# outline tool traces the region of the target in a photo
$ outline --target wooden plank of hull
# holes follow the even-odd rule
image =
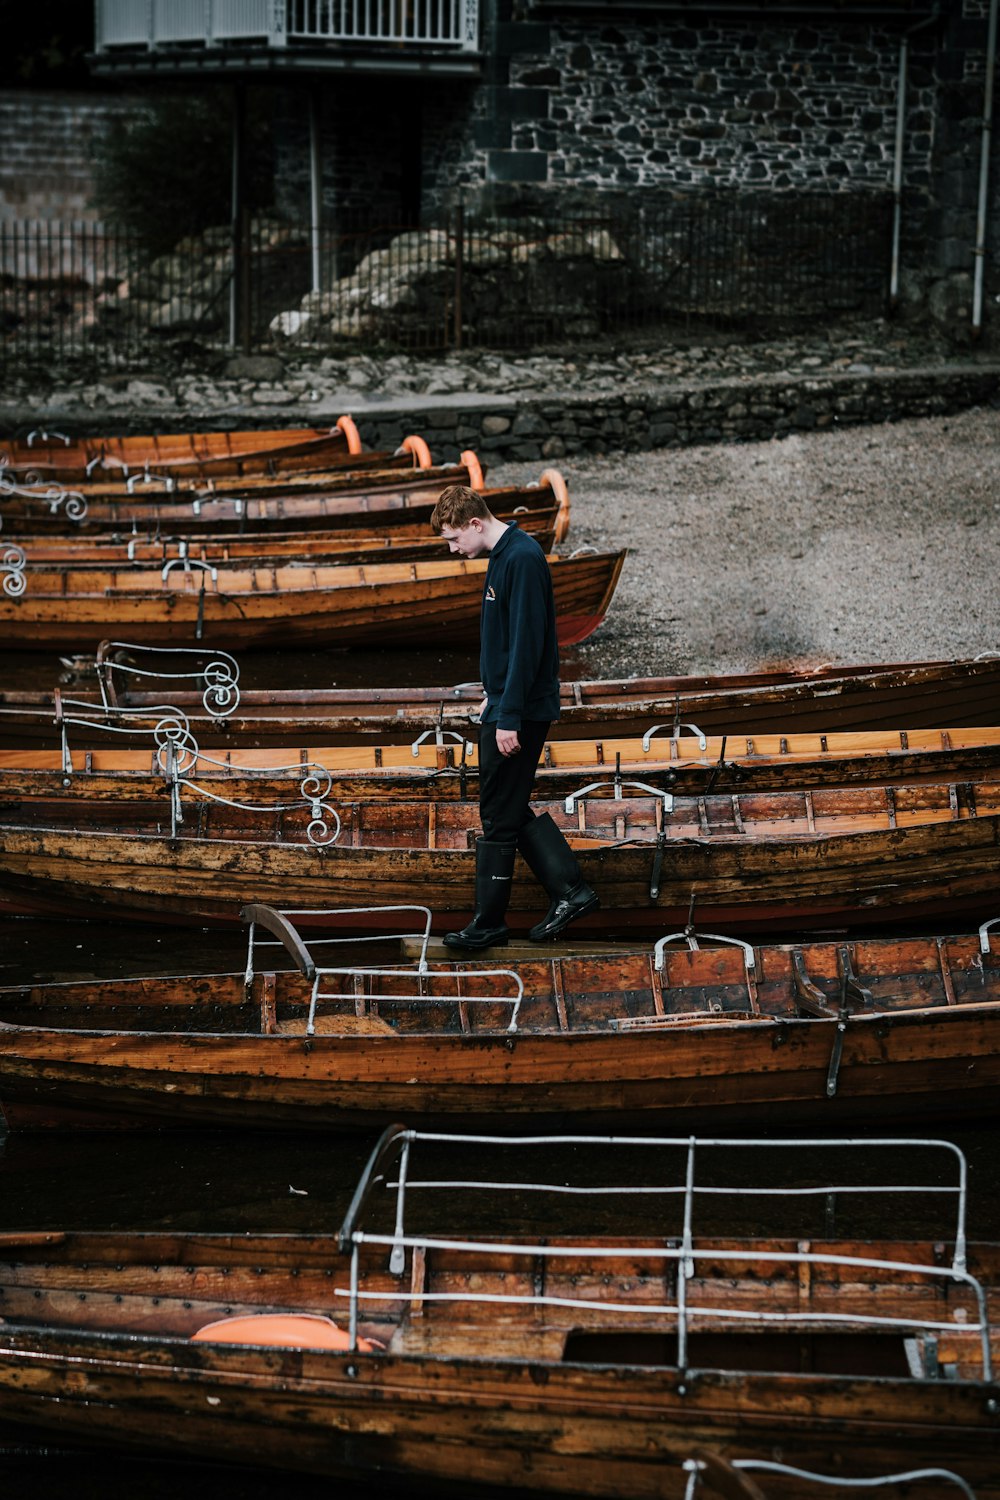
[[[478,625],[486,562],[446,559],[434,562],[329,568],[219,569],[217,581],[202,571],[174,570],[164,582],[158,573],[34,573],[24,594],[14,599],[0,593],[0,626],[9,644],[32,650],[97,646],[106,638],[123,637],[138,644],[273,647],[301,643],[316,647],[455,640],[454,632]],[[560,642],[584,640],[602,621],[621,572],[625,552],[550,559]]]
[[[614,775],[686,795],[740,791],[959,779],[992,780],[1000,778],[1000,728],[842,735],[759,737],[752,755],[730,754],[722,738],[712,738],[702,753],[699,742],[686,735],[676,742],[652,740],[647,754],[638,739],[548,742],[535,781],[538,796],[561,799],[598,778],[610,789]],[[239,746],[209,755],[186,773],[194,782],[232,800],[253,804],[284,802],[298,795],[302,780],[312,766],[322,766],[332,779],[328,797],[337,802],[401,797],[437,800],[475,800],[478,794],[477,745],[467,740],[464,753],[457,744],[290,746],[286,749],[254,750]],[[163,804],[170,787],[153,750],[108,750],[75,726],[68,731],[72,767],[65,767],[61,749],[0,749],[0,805],[5,801],[86,799]],[[196,790],[181,786],[181,801],[189,804],[199,801]]]
[[[698,923],[704,930],[789,930],[910,920],[962,913],[982,920],[993,916],[1000,863],[1000,813],[984,811],[978,816],[810,836],[769,833],[706,838],[673,836],[660,855],[651,843],[582,843],[578,851],[583,875],[601,894],[602,910],[576,924],[579,933],[638,929],[659,933],[684,925],[694,896]],[[388,847],[392,833],[381,831],[382,847],[313,846],[248,839],[180,837],[13,826],[8,815],[0,849],[0,894],[8,911],[87,910],[177,921],[235,921],[241,905],[257,900],[273,906],[332,907],[392,904],[430,896],[437,931],[468,918],[474,879],[474,852],[460,847]],[[536,921],[541,895],[523,864],[515,872],[508,923],[518,932]],[[401,830],[406,820],[397,802],[391,816]],[[470,843],[475,812],[463,811]]]
[[[899,1460],[958,1469],[985,1499],[1000,1494],[1000,1425],[992,1386],[965,1369],[958,1379],[919,1379],[896,1373],[765,1373],[563,1358],[567,1327],[578,1314],[485,1319],[463,1325],[410,1316],[387,1351],[350,1355],[311,1349],[243,1347],[190,1341],[190,1333],[219,1317],[274,1308],[328,1312],[346,1306],[332,1291],[347,1286],[347,1268],[325,1241],[285,1238],[99,1235],[9,1236],[0,1267],[7,1322],[0,1326],[0,1397],[6,1417],[39,1431],[161,1452],[338,1475],[480,1490],[487,1485],[536,1494],[681,1500],[687,1478],[680,1465],[694,1447],[766,1458],[782,1447],[808,1468],[842,1472],[845,1447],[855,1476],[901,1468]],[[753,1289],[745,1272],[739,1281],[763,1306],[801,1312],[803,1305],[848,1310],[861,1319],[873,1296],[864,1286],[772,1281]],[[823,1241],[810,1247],[821,1254],[874,1255],[907,1263],[939,1264],[939,1247],[920,1243]],[[913,1280],[885,1292],[881,1310],[904,1316],[950,1317],[947,1291],[929,1297]],[[624,1241],[602,1282],[585,1277],[597,1301],[608,1301],[633,1266]],[[969,1264],[995,1301],[996,1247],[972,1245]],[[719,1248],[744,1248],[750,1276],[757,1250],[795,1250],[796,1241],[727,1242]],[[706,1274],[697,1279],[699,1300],[726,1304]],[[598,1310],[581,1316],[585,1326],[607,1327],[612,1319]],[[967,1352],[973,1341],[959,1330],[947,1340]],[[507,1257],[505,1277],[525,1275],[516,1259]]]
[[[743,1019],[748,1002],[742,951],[722,947],[670,953],[654,995],[650,955],[638,952],[563,959],[495,957],[491,962],[518,971],[526,990],[517,1034],[505,1031],[510,1002],[471,1006],[470,1031],[459,1028],[454,1004],[412,1006],[374,994],[365,1002],[376,1019],[359,1033],[353,1009],[322,1007],[318,1034],[304,1042],[310,986],[294,972],[261,979],[248,1000],[241,975],[39,985],[0,990],[0,1095],[12,1127],[58,1125],[67,1106],[103,1112],[102,1126],[121,1113],[131,1123],[356,1129],[404,1119],[486,1126],[542,1118],[551,1129],[665,1122],[684,1129],[710,1114],[715,1130],[725,1123],[845,1125],[861,1119],[920,1119],[994,1112],[1000,1075],[1000,968],[968,937],[866,941],[849,945],[852,968],[874,999],[871,1009],[854,1008],[841,1034],[837,1017],[803,1018],[797,1007],[791,967],[797,962],[835,1010],[839,1002],[840,945],[768,946],[757,953],[760,1017]],[[462,990],[469,994],[506,994],[502,982],[477,980],[475,965],[467,965]],[[837,1038],[842,1048],[832,1097],[826,1091]],[[263,992],[275,1019],[281,1031],[263,1032]],[[607,1029],[611,1016],[629,1018],[620,1030]],[[556,1014],[558,992],[566,1025]]]

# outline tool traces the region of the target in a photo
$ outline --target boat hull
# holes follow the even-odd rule
[[[739,1374],[725,1372],[591,1368],[501,1360],[336,1355],[298,1350],[237,1350],[147,1338],[36,1333],[30,1329],[0,1331],[0,1395],[6,1416],[43,1433],[147,1451],[374,1481],[451,1487],[463,1493],[508,1489],[527,1494],[682,1500],[687,1480],[681,1465],[697,1447],[739,1456],[771,1457],[777,1449],[794,1454],[797,1465],[823,1472],[842,1472],[848,1450],[852,1475],[884,1473],[919,1461],[960,1471],[982,1500],[1000,1495],[1000,1434],[989,1387],[982,1384]]]
[[[996,726],[1000,701],[1000,659],[951,661],[767,672],[721,677],[678,677],[562,683],[560,719],[551,726],[550,738],[635,736],[659,727],[665,737],[677,719],[683,726],[694,722],[704,734],[740,736],[729,748],[734,756],[746,749],[746,738],[766,734],[935,729]],[[408,743],[423,731],[452,730],[463,734],[482,692],[477,683],[449,687],[394,689],[257,690],[244,693],[236,710],[225,719],[207,715],[199,693],[171,692],[168,699],[186,711],[201,747],[239,743],[256,746],[367,742]],[[50,745],[59,743],[58,716],[52,693],[0,693],[0,737],[5,745]],[[119,704],[135,709],[163,703],[163,687],[156,693],[119,692]],[[71,697],[98,701],[97,690],[84,683],[71,689]]]
[[[400,1117],[440,1126],[527,1128],[533,1121],[548,1128],[614,1129],[662,1125],[684,1130],[712,1118],[713,1127],[783,1125],[845,1126],[859,1121],[922,1120],[996,1115],[1000,1084],[1000,1002],[909,1014],[905,1012],[852,1016],[841,1038],[836,1018],[764,1022],[705,1017],[682,1026],[625,1033],[430,1035],[314,1035],[225,1035],[0,1027],[0,1099],[10,1129],[125,1126],[348,1130],[373,1129]],[[828,1091],[832,1061],[840,1045],[833,1095]],[[155,987],[150,984],[148,1004],[156,1006]]]
[[[29,578],[25,594],[12,598],[0,593],[0,628],[9,646],[33,650],[96,648],[107,638],[125,638],[138,645],[239,648],[357,646],[452,643],[460,634],[478,630],[486,563],[446,561],[390,565],[253,569],[219,568],[216,577],[202,570],[172,572],[165,581],[151,575],[54,573],[66,583],[42,593],[38,574]],[[586,639],[602,622],[619,579],[625,552],[550,559],[559,643],[566,645]]]
[[[778,827],[753,833],[680,827],[661,842],[626,823],[625,804],[596,802],[591,808],[623,809],[620,839],[581,838],[577,852],[584,877],[600,894],[602,908],[573,926],[579,934],[665,933],[684,926],[693,908],[701,930],[747,932],[857,928],[959,914],[981,922],[995,916],[1000,866],[1000,812],[967,808],[898,826],[869,826],[863,832],[785,833]],[[246,903],[325,910],[426,902],[433,910],[435,932],[468,921],[475,874],[475,810],[450,804],[415,805],[424,830],[404,829],[406,805],[369,803],[368,848],[356,843],[352,808],[346,807],[341,841],[317,847],[303,842],[306,809],[297,832],[242,838],[30,826],[11,818],[0,829],[0,901],[9,912],[97,915],[171,921],[236,923]],[[507,921],[516,933],[535,923],[545,899],[524,863],[517,861]],[[439,847],[426,846],[430,832],[450,809],[459,815],[454,827],[440,822]],[[920,787],[913,794],[941,799],[942,789]],[[107,820],[115,805],[101,805],[94,810]]]

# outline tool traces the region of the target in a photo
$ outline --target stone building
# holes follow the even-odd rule
[[[211,17],[235,13],[214,3],[174,8],[189,20],[154,31],[161,8],[139,0],[98,2],[93,75],[101,95],[59,103],[56,96],[0,96],[0,219],[87,216],[86,142],[113,113],[180,78],[267,82],[273,110],[276,200],[281,216],[317,230],[362,218],[403,227],[437,222],[460,202],[468,213],[582,213],[614,205],[623,212],[709,205],[720,237],[737,207],[767,200],[770,242],[800,222],[805,202],[828,204],[827,237],[843,241],[868,213],[861,258],[881,258],[894,303],[959,323],[970,317],[976,262],[982,266],[982,303],[999,292],[1000,197],[989,170],[982,226],[978,226],[989,38],[998,0],[552,0],[277,0],[249,0],[242,13],[260,20],[231,33]]]
[[[732,200],[764,192],[779,196],[790,221],[796,218],[803,194],[898,195],[898,298],[954,316],[969,302],[974,267],[988,33],[988,0],[943,0],[943,4],[872,3],[684,3],[599,4],[582,0],[482,0],[482,74],[448,83],[421,80],[403,90],[387,89],[373,110],[370,86],[344,77],[323,94],[324,202],[329,214],[371,204],[373,194],[405,223],[462,199],[471,206],[585,206],[611,198],[643,201],[694,193]],[[280,131],[282,203],[300,213],[307,186],[302,133],[289,100]],[[1000,234],[1000,198],[991,169],[987,214],[986,284],[1000,291],[994,251]]]

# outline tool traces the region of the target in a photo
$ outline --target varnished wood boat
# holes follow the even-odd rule
[[[131,565],[161,566],[172,559],[189,557],[209,564],[267,558],[321,556],[392,548],[404,543],[442,551],[441,541],[429,529],[430,510],[441,490],[438,486],[425,495],[413,493],[400,510],[374,510],[365,526],[362,513],[344,512],[341,525],[298,529],[273,524],[257,531],[222,529],[218,535],[210,528],[186,536],[170,528],[132,531],[128,528],[80,535],[21,533],[17,544],[24,553],[28,570],[37,566],[115,567]],[[569,527],[569,495],[559,472],[549,469],[535,485],[494,487],[483,491],[497,515],[535,536],[541,545],[564,539]]]
[[[470,454],[467,462],[419,469],[409,463],[394,467],[348,469],[271,482],[243,480],[227,484],[209,482],[194,488],[175,488],[168,493],[154,480],[129,494],[115,497],[89,494],[82,488],[67,490],[28,489],[2,495],[6,536],[15,541],[21,533],[79,537],[110,532],[133,534],[141,528],[171,535],[222,529],[250,530],[277,526],[292,529],[350,524],[349,517],[359,517],[355,524],[371,526],[360,518],[395,511],[408,501],[413,508],[424,505],[427,518],[442,488],[453,483],[470,483],[481,474],[477,460]]]
[[[60,749],[0,749],[0,804],[16,800],[76,801],[82,799],[157,803],[175,787],[183,804],[197,802],[200,788],[242,802],[286,802],[307,774],[325,774],[326,795],[338,801],[400,797],[464,801],[478,797],[478,750],[474,739],[418,736],[412,745],[370,744],[249,748],[239,745],[202,751],[180,712],[121,713],[59,697],[57,705],[66,738]],[[692,795],[740,791],[953,779],[1000,779],[1000,728],[996,729],[906,731],[860,734],[758,736],[750,740],[685,735],[611,740],[553,740],[546,744],[536,777],[536,792],[546,798],[565,797],[592,783],[597,796],[611,797],[643,786]],[[124,740],[144,748],[122,748]]]
[[[779,670],[715,676],[636,678],[562,682],[560,719],[550,730],[552,738],[623,736],[693,723],[706,734],[750,736],[810,732],[991,726],[997,722],[1000,699],[1000,656],[969,659]],[[352,743],[362,736],[385,742],[408,743],[422,731],[452,728],[461,735],[483,693],[479,682],[424,688],[377,687],[245,691],[237,711],[222,720],[203,713],[200,692],[141,691],[123,677],[118,702],[137,709],[174,701],[187,714],[201,746],[242,741],[251,745]],[[58,742],[52,693],[0,692],[0,736],[6,744],[41,744]],[[98,689],[82,682],[73,686],[72,696],[99,698]]]
[[[167,565],[161,570],[33,570],[23,592],[12,597],[0,591],[0,631],[10,647],[33,650],[96,647],[107,637],[124,635],[140,644],[193,646],[200,642],[228,648],[286,646],[301,643],[313,647],[454,642],[457,631],[477,631],[487,562],[444,557],[399,564],[263,567]],[[622,552],[548,556],[556,603],[556,628],[561,645],[584,640],[599,626],[610,604],[626,554]]]
[[[365,454],[353,418],[343,414],[332,428],[269,429],[220,432],[161,434],[125,437],[103,435],[71,440],[40,434],[36,441],[0,441],[0,461],[12,474],[36,475],[54,481],[85,482],[103,478],[117,479],[148,470],[156,473],[219,475],[265,473],[276,466],[291,470],[364,460]],[[408,453],[427,449],[422,439],[408,439]]]
[[[272,534],[259,532],[250,537],[234,535],[214,538],[210,534],[174,542],[136,543],[119,540],[94,545],[92,549],[73,549],[64,553],[57,547],[19,545],[28,554],[24,575],[27,587],[35,571],[135,571],[155,569],[171,562],[209,568],[233,565],[245,568],[266,568],[276,566],[333,566],[409,562],[442,557],[441,539],[424,528],[424,535],[404,536],[392,531],[293,532]],[[546,552],[552,551],[556,538],[556,511],[525,513],[525,528]]]
[[[81,519],[71,514],[83,501],[87,509],[105,507],[98,513],[127,514],[137,499],[154,499],[166,508],[209,497],[274,497],[320,495],[347,491],[364,484],[375,486],[404,478],[410,472],[425,475],[430,482],[443,471],[459,465],[433,464],[429,450],[422,438],[410,437],[394,452],[372,452],[352,456],[349,462],[310,468],[284,468],[272,463],[266,471],[215,475],[162,473],[145,470],[128,477],[91,479],[68,486],[41,479],[18,484],[0,467],[0,494],[5,495],[5,510],[16,517],[37,508],[39,499],[48,504],[53,515]],[[461,466],[477,479],[480,488],[483,474],[477,456],[470,450],[463,454]],[[76,506],[68,504],[70,495],[76,498]]]
[[[984,920],[993,914],[1000,871],[1000,782],[978,782],[751,793],[671,799],[669,794],[600,798],[581,795],[547,807],[578,849],[584,876],[601,895],[601,909],[575,925],[583,932],[661,931],[684,923],[694,900],[698,924],[709,930],[812,930],[962,916]],[[389,905],[431,895],[437,931],[470,918],[479,809],[472,803],[392,800],[314,806],[306,797],[297,808],[248,811],[212,804],[179,825],[168,808],[153,817],[126,804],[80,799],[74,803],[14,802],[0,815],[0,897],[8,911],[95,914],[175,921],[233,921],[246,902],[305,907]],[[515,872],[509,922],[517,932],[531,925],[548,902],[523,864]]]
[[[691,1126],[854,1125],[860,1120],[919,1120],[995,1114],[1000,1083],[1000,921],[978,934],[756,946],[687,934],[648,948],[548,952],[528,945],[476,962],[426,962],[426,936],[407,965],[394,950],[389,923],[420,928],[427,913],[384,912],[384,944],[310,949],[290,918],[255,903],[243,911],[252,933],[246,972],[22,985],[0,989],[0,1100],[10,1128],[92,1124],[369,1129],[398,1117],[509,1129],[521,1124],[606,1129]],[[258,940],[278,936],[296,967],[283,969]]]
[[[966,1243],[961,1218],[947,1237],[911,1239],[828,1229],[802,1208],[788,1233],[712,1232],[702,1199],[706,1159],[750,1146],[773,1157],[773,1142],[535,1137],[516,1144],[480,1137],[437,1140],[398,1128],[379,1143],[340,1230],[339,1249],[321,1237],[12,1231],[0,1238],[0,1404],[24,1434],[324,1474],[412,1493],[491,1493],[683,1500],[690,1449],[768,1458],[778,1449],[810,1469],[834,1468],[848,1450],[854,1474],[869,1475],[921,1461],[961,1469],[984,1500],[1000,1495],[1000,1432],[993,1367],[998,1251],[992,1243]],[[802,1141],[791,1152],[813,1201],[856,1201],[849,1167],[808,1168],[827,1143]],[[632,1232],[608,1234],[602,1211],[611,1200],[631,1209]],[[571,1180],[552,1171],[552,1152],[576,1147]],[[525,1228],[510,1231],[507,1183],[516,1187]],[[878,1202],[891,1213],[896,1173]]]

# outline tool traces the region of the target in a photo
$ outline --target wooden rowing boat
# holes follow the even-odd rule
[[[1000,866],[1000,782],[926,784],[670,798],[669,793],[611,798],[582,795],[546,807],[577,847],[585,878],[600,893],[602,908],[576,925],[584,932],[658,932],[686,921],[693,900],[699,925],[714,931],[802,930],[964,916],[982,920],[992,915]],[[212,803],[179,824],[169,806],[152,815],[115,802],[13,803],[0,817],[0,896],[9,911],[116,915],[172,921],[235,921],[241,906],[254,900],[275,906],[387,906],[431,893],[437,931],[470,918],[479,809],[471,803],[392,800],[330,804],[304,796],[295,807],[242,810]],[[515,873],[509,921],[517,932],[533,924],[546,898],[522,865]]]
[[[405,964],[387,936],[381,948],[310,949],[289,917],[254,903],[242,914],[252,925],[246,972],[31,984],[0,989],[0,1101],[11,1129],[85,1123],[367,1130],[402,1116],[440,1125],[612,1129],[666,1124],[682,1130],[710,1117],[714,1126],[855,1125],[861,1120],[918,1120],[994,1114],[1000,1081],[1000,932],[751,946],[688,934],[652,948],[552,952],[519,948],[481,962],[427,962],[425,939]],[[260,935],[277,935],[296,966],[291,970],[264,956]],[[398,912],[379,915],[385,923],[405,921]],[[406,915],[417,928],[425,916],[418,909]]]
[[[345,414],[329,429],[312,428],[166,434],[127,437],[95,436],[74,441],[63,438],[47,442],[43,433],[38,441],[0,441],[0,464],[17,475],[34,475],[55,481],[84,482],[106,478],[117,479],[146,471],[182,475],[241,474],[265,473],[276,465],[289,470],[346,463],[366,457],[353,419]],[[422,439],[409,439],[408,453],[425,446]]]
[[[347,469],[255,486],[246,481],[226,485],[209,483],[194,489],[175,489],[168,493],[154,484],[117,497],[90,496],[83,490],[25,490],[2,495],[6,534],[15,541],[20,533],[79,537],[110,532],[134,534],[141,528],[171,535],[222,529],[250,530],[276,526],[292,529],[350,524],[349,517],[358,516],[354,524],[372,527],[366,516],[381,517],[406,505],[424,508],[427,519],[443,487],[455,483],[470,483],[480,469],[470,454],[463,464],[444,464],[422,469],[413,466]]]
[[[754,736],[800,732],[869,731],[996,725],[1000,700],[1000,657],[859,666],[844,665],[716,676],[611,679],[562,683],[560,720],[549,731],[552,739],[645,734],[659,724],[667,730],[693,723],[707,735]],[[410,743],[419,732],[451,729],[462,735],[483,692],[478,682],[439,687],[280,689],[243,691],[237,710],[224,719],[204,712],[201,692],[171,691],[167,683],[150,692],[134,688],[123,673],[117,701],[124,707],[141,708],[173,702],[186,713],[202,747],[228,743],[297,745],[352,743],[363,737],[386,743]],[[7,745],[59,743],[52,692],[0,692],[0,736]],[[100,699],[100,691],[85,682],[73,685],[73,697]]]
[[[201,642],[231,649],[246,646],[257,648],[306,644],[312,647],[453,642],[459,633],[478,629],[486,562],[445,557],[400,564],[262,567],[167,565],[161,570],[33,570],[22,593],[11,596],[0,591],[0,631],[10,647],[32,650],[96,648],[106,637],[124,635],[140,644],[193,646]],[[586,552],[563,558],[549,554],[559,642],[564,645],[587,639],[607,613],[626,554]]]
[[[276,497],[334,493],[367,484],[385,484],[412,471],[431,480],[442,471],[459,467],[451,464],[434,465],[424,439],[410,436],[397,451],[358,454],[339,464],[287,469],[271,464],[266,472],[228,473],[217,475],[161,473],[146,470],[128,477],[92,479],[65,486],[38,477],[32,482],[17,483],[0,467],[0,494],[6,495],[5,508],[12,516],[28,513],[43,500],[54,514],[74,509],[66,503],[71,495],[88,508],[104,506],[101,514],[119,515],[130,510],[137,498],[155,499],[166,508],[209,497]],[[471,449],[463,454],[461,466],[482,485],[482,468]]]
[[[258,531],[223,529],[217,536],[212,529],[197,530],[190,537],[168,528],[146,532],[126,529],[72,535],[20,534],[17,544],[26,555],[26,566],[161,566],[172,559],[188,557],[210,563],[264,558],[316,556],[418,543],[427,548],[442,548],[441,540],[429,530],[429,514],[441,488],[405,495],[405,503],[396,509],[340,513],[342,524],[327,527],[311,526],[298,530],[272,524]],[[558,472],[550,470],[535,485],[496,487],[483,491],[495,514],[504,521],[513,521],[543,544],[542,539],[563,540],[569,529],[569,495]]]
[[[99,551],[106,546],[136,547],[162,539],[216,542],[291,535],[298,539],[311,531],[344,536],[375,531],[394,537],[428,537],[431,513],[444,486],[467,482],[468,470],[449,467],[430,477],[394,478],[392,484],[367,488],[358,484],[333,493],[273,498],[216,497],[166,506],[152,501],[136,501],[125,516],[92,509],[78,526],[58,519],[31,518],[32,530],[17,539],[29,558],[45,556],[31,551],[32,545],[54,549],[72,544],[74,555],[86,554],[88,541]],[[556,541],[564,540],[569,528],[570,502],[564,481],[557,471],[549,470],[533,485],[485,488],[482,493],[500,520],[516,520],[530,530],[555,526]],[[52,535],[33,528],[45,524]]]
[[[334,1243],[319,1236],[11,1231],[0,1238],[0,1403],[23,1434],[305,1472],[413,1493],[497,1493],[682,1500],[690,1449],[769,1458],[776,1450],[811,1469],[836,1468],[848,1450],[853,1473],[866,1476],[918,1462],[960,1467],[983,1500],[1000,1495],[1000,1429],[993,1369],[998,1247],[964,1240],[964,1224],[935,1239],[838,1232],[799,1206],[792,1231],[745,1234],[705,1229],[706,1160],[750,1145],[773,1158],[773,1141],[675,1141],[430,1139],[399,1128],[380,1143]],[[848,1168],[809,1166],[827,1143],[804,1141],[783,1149],[800,1165],[792,1180],[818,1202],[859,1202]],[[609,1235],[601,1211],[610,1201],[627,1208],[635,1228]],[[553,1172],[552,1153],[576,1147],[571,1171]],[[522,1232],[509,1229],[510,1201],[527,1204]],[[899,1171],[876,1199],[891,1214]]]
[[[0,804],[16,800],[154,802],[165,799],[173,786],[185,804],[199,801],[199,787],[240,802],[286,802],[306,774],[325,773],[328,796],[341,801],[402,797],[435,800],[474,800],[478,795],[478,751],[473,739],[417,737],[412,745],[369,744],[201,750],[180,711],[120,713],[58,697],[57,709],[65,736],[60,749],[0,749]],[[544,798],[564,797],[597,780],[603,797],[644,785],[685,795],[926,780],[1000,779],[1000,728],[878,732],[868,734],[759,736],[750,741],[685,735],[613,740],[557,740],[546,743],[536,777],[536,792]],[[124,738],[145,748],[118,748]]]
[[[366,532],[355,529],[277,533],[257,532],[252,535],[224,534],[217,538],[208,533],[188,539],[151,541],[82,539],[84,545],[47,545],[43,538],[36,545],[21,537],[18,544],[27,555],[24,574],[27,587],[35,570],[82,571],[155,569],[172,562],[210,568],[231,565],[260,568],[283,565],[329,566],[347,564],[398,563],[441,557],[442,541],[425,527],[422,535],[401,535],[398,529]],[[554,508],[525,513],[517,518],[547,553],[555,547],[557,512]]]

